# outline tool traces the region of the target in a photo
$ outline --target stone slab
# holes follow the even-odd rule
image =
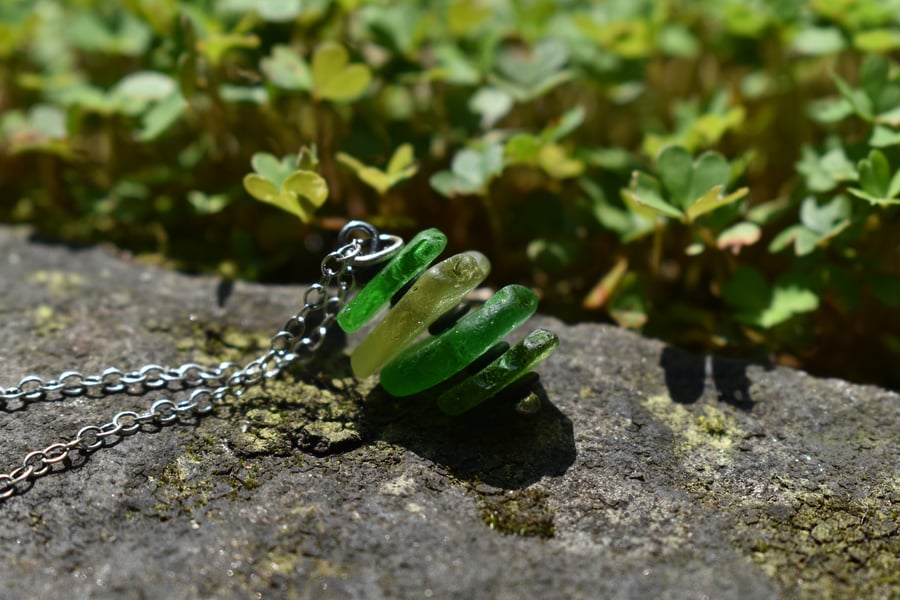
[[[900,598],[900,396],[888,390],[808,376],[802,372],[686,353],[608,325],[568,325],[537,315],[520,332],[544,326],[560,334],[560,349],[538,368],[542,379],[530,389],[542,404],[536,413],[516,409],[522,390],[456,419],[442,415],[427,398],[391,399],[371,379],[357,383],[350,374],[348,352],[364,334],[335,334],[322,359],[198,421],[128,437],[89,456],[84,463],[39,479],[25,492],[0,503],[0,596],[11,598],[735,598]],[[70,369],[96,374],[109,365],[128,368],[153,363],[253,358],[302,300],[303,287],[230,283],[144,265],[108,249],[71,247],[34,239],[27,229],[0,229],[0,385],[10,386],[32,372],[49,378]],[[72,435],[85,425],[105,423],[118,410],[145,406],[165,392],[17,405],[0,409],[0,472],[9,472],[26,453]]]

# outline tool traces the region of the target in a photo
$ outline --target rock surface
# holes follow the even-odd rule
[[[347,353],[364,334],[336,340],[313,366],[290,373],[199,421],[126,437],[75,465],[38,479],[30,488],[0,504],[0,596],[55,598],[409,598],[899,598],[900,594],[900,396],[886,390],[811,377],[801,372],[691,355],[612,327],[590,324],[570,326],[537,316],[521,332],[543,325],[559,334],[561,348],[544,364],[525,404],[520,390],[460,418],[444,417],[424,398],[392,400],[371,380],[357,383],[350,375]],[[139,265],[98,248],[72,248],[31,239],[25,229],[0,228],[0,385],[10,386],[32,372],[50,379],[69,369],[95,374],[112,365],[130,369],[149,362],[168,364],[253,358],[303,298],[301,287],[229,284]],[[83,425],[105,423],[118,410],[142,407],[169,391],[0,407],[0,473],[9,472],[29,452],[75,434]]]

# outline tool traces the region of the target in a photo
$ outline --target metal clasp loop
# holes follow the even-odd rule
[[[356,240],[360,240],[362,251],[348,260],[352,266],[371,266],[387,260],[396,254],[404,245],[404,240],[399,236],[380,233],[372,224],[359,220],[352,220],[347,223],[338,234],[338,243],[342,246],[352,243]]]

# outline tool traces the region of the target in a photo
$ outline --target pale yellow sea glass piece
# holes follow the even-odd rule
[[[351,356],[351,365],[354,375],[360,379],[376,372],[392,358],[407,348],[440,316],[457,305],[467,294],[486,278],[490,271],[490,262],[484,255],[476,251],[469,251],[450,257],[427,270],[354,351]]]

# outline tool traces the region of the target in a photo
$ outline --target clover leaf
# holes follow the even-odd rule
[[[731,168],[727,160],[720,153],[708,152],[693,160],[689,152],[681,146],[668,146],[661,152],[656,161],[660,180],[638,170],[633,173],[630,188],[625,192],[635,202],[664,215],[689,223],[706,214],[743,198],[748,192],[747,188],[741,188],[727,195],[722,194],[731,177]]]
[[[293,169],[291,164],[293,157],[288,156],[280,160],[268,153],[256,153],[250,162],[256,172],[244,177],[243,184],[248,193],[258,200],[272,204],[298,217],[305,223],[310,221],[314,213],[325,201],[328,195],[328,186],[324,179],[313,170]]]
[[[841,95],[841,100],[824,112],[825,118],[829,117],[853,114],[874,126],[869,140],[870,146],[883,147],[900,144],[900,83],[891,74],[890,65],[886,59],[874,54],[866,57],[860,69],[859,86],[853,87],[837,74],[832,74],[832,78]]]
[[[352,169],[362,181],[377,191],[382,196],[392,187],[398,183],[411,177],[415,174],[418,168],[414,163],[414,152],[411,144],[404,144],[397,148],[389,161],[385,170],[366,165],[357,159],[345,153],[338,153],[336,157],[338,161]]]
[[[849,199],[843,195],[837,195],[830,202],[820,205],[813,196],[806,197],[801,205],[800,216],[800,223],[790,226],[777,235],[771,242],[769,246],[769,252],[778,252],[793,244],[796,256],[802,256],[810,254],[818,248],[825,245],[850,225],[851,208]]]
[[[312,63],[312,71],[313,93],[316,98],[337,102],[349,101],[361,95],[368,87],[371,81],[372,75],[368,66],[361,63],[349,63],[349,54],[345,47],[337,43],[327,42],[318,47],[313,56]]]
[[[735,319],[746,324],[765,329],[771,328],[787,321],[795,316],[816,310],[819,305],[819,296],[811,286],[800,277],[788,275],[779,279],[771,286],[759,270],[746,266],[740,266],[730,280],[726,281],[722,288],[722,299],[735,309]]]
[[[503,146],[498,143],[491,143],[480,149],[472,148],[465,148],[456,153],[451,163],[451,169],[437,172],[430,179],[431,186],[445,197],[452,197],[458,195],[486,195],[488,186],[493,179],[502,172],[505,165]]]
[[[849,192],[875,206],[883,206],[895,204],[900,204],[900,169],[891,174],[891,168],[884,154],[879,150],[873,149],[866,159],[861,160],[858,165],[860,188],[849,188]]]
[[[269,82],[279,88],[287,90],[311,90],[313,83],[310,68],[306,61],[295,52],[290,46],[282,45],[276,45],[272,50],[271,55],[261,60],[260,67]]]

